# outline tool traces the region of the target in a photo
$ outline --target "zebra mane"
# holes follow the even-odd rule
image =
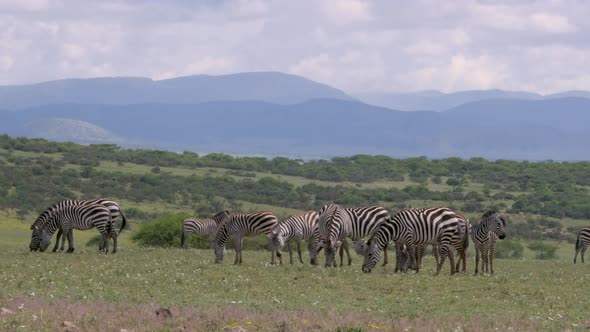
[[[222,223],[225,220],[229,219],[231,215],[231,213],[227,210],[222,210],[224,211],[219,212],[212,217],[213,220],[218,224]],[[227,216],[227,218],[226,218],[221,219],[221,218],[221,217],[226,214]],[[221,220],[220,222],[220,218]]]
[[[44,210],[37,218],[31,226],[31,229],[34,229],[36,227],[44,227],[47,222],[55,210],[57,210],[64,201],[63,199],[62,201],[55,203]]]

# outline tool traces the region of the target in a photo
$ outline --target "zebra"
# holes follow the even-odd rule
[[[31,226],[32,234],[32,238],[30,248],[31,251],[39,249],[37,245],[33,245],[33,243],[40,243],[40,238],[35,238],[40,236],[39,232],[44,226],[50,216],[57,210],[67,206],[83,205],[88,204],[101,204],[108,208],[114,221],[121,214],[122,222],[119,233],[123,230],[127,223],[126,218],[117,202],[102,198],[99,199],[89,200],[63,200],[49,207],[39,215],[39,216]],[[64,246],[66,238],[68,239],[68,253],[74,252],[73,237],[73,232],[65,234],[61,242],[61,246],[60,250],[64,251]],[[61,237],[63,233],[61,229],[58,229],[56,241],[53,252],[57,251]],[[113,238],[115,251],[117,247],[117,233],[114,227],[109,236]]]
[[[439,245],[440,260],[437,265],[436,274],[440,271],[447,255],[451,266],[451,274],[455,273],[454,259],[452,254],[451,245],[454,237],[461,237],[460,219],[463,217],[448,208],[438,207],[440,208],[419,208],[402,210],[381,224],[366,243],[367,247],[362,268],[363,272],[370,273],[380,258],[380,250],[393,240],[398,248],[405,244],[409,255],[408,267],[415,267],[418,274],[420,267],[416,262],[416,245],[429,243],[435,240]],[[397,261],[396,266],[400,266],[402,251],[396,250]],[[407,271],[406,267],[402,271]]]
[[[582,228],[579,233],[577,237],[575,248],[576,251],[574,259],[574,264],[576,264],[576,260],[579,252],[580,253],[581,251],[581,260],[583,264],[584,262],[584,256],[585,252],[590,244],[590,226],[584,228]]]
[[[335,266],[336,262],[335,256],[337,248],[340,248],[341,266],[342,266],[343,254],[342,249],[345,250],[348,256],[348,265],[352,264],[346,240],[349,236],[353,242],[353,249],[359,254],[363,254],[363,250],[362,239],[371,235],[379,225],[389,218],[389,214],[387,210],[378,206],[370,206],[355,208],[343,208],[336,204],[329,204],[322,207],[319,212],[319,225],[320,233],[326,256],[326,267],[331,266]],[[383,265],[387,264],[387,246],[383,247],[385,259]]]
[[[50,215],[45,224],[40,230],[40,241],[37,245],[41,252],[45,251],[50,244],[53,233],[59,228],[65,234],[69,234],[72,228],[80,230],[86,230],[96,227],[102,236],[99,246],[99,252],[108,253],[109,246],[108,242],[109,238],[112,234],[114,227],[111,212],[108,208],[101,204],[80,204],[76,205],[68,205],[61,208],[57,209]],[[116,241],[114,244],[113,253],[116,253]]]
[[[191,218],[183,220],[181,235],[181,247],[186,249],[186,245],[187,235],[192,233],[204,236],[208,236],[212,246],[218,225],[222,222],[229,217],[229,211],[225,210],[216,214],[210,219],[197,219]]]
[[[474,224],[472,228],[471,237],[475,247],[476,253],[475,274],[478,273],[480,253],[482,257],[482,272],[484,273],[488,272],[488,263],[489,265],[489,273],[493,274],[493,259],[495,251],[495,243],[496,237],[500,239],[504,239],[506,235],[505,231],[506,221],[499,211],[495,210],[490,210],[483,213],[478,223]]]
[[[279,264],[282,264],[282,249],[286,243],[290,258],[290,264],[293,265],[293,257],[291,245],[292,240],[296,241],[299,260],[303,264],[300,245],[303,240],[307,241],[311,259],[310,264],[315,264],[318,246],[315,243],[319,241],[319,232],[315,232],[318,228],[318,213],[314,210],[300,214],[294,215],[279,221],[268,236],[269,246],[279,259]]]
[[[454,250],[459,254],[459,258],[456,263],[455,268],[455,272],[460,272],[460,264],[463,263],[461,272],[466,272],[466,253],[469,246],[469,231],[471,227],[468,219],[462,218],[460,221],[461,232],[457,232],[451,241],[451,245]],[[439,254],[439,243],[436,241],[430,243],[424,244],[420,244],[416,246],[416,259],[417,265],[421,266],[421,261],[427,245],[430,244],[432,245],[432,252],[436,262],[437,267],[440,259]]]
[[[242,241],[242,237],[260,234],[268,235],[273,227],[277,224],[277,218],[272,212],[266,211],[259,211],[261,212],[231,214],[218,226],[213,244],[215,256],[215,263],[221,263],[224,257],[226,244],[229,237],[233,235],[235,238],[235,249],[236,253],[234,265],[242,263],[242,254],[241,249]],[[271,259],[274,264],[274,252]]]

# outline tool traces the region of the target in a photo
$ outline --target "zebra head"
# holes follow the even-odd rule
[[[380,250],[376,244],[378,244],[372,238],[366,243],[365,248],[364,259],[362,267],[362,271],[366,273],[370,273],[380,259],[381,258],[380,254]]]
[[[51,234],[45,226],[41,231],[41,240],[39,245],[39,249],[42,253],[43,252],[48,248],[51,243],[52,236],[52,232]]]
[[[35,251],[39,250],[41,241],[42,239],[42,231],[40,226],[33,224],[32,226],[31,224],[32,235],[30,245],[29,244],[30,251]]]
[[[485,220],[489,222],[488,226],[489,231],[493,232],[500,239],[504,239],[506,235],[505,230],[506,225],[506,221],[505,217],[501,215],[499,211],[492,210],[487,212],[482,216],[482,220]]]
[[[324,247],[326,258],[325,268],[326,267],[331,267],[336,265],[336,253],[342,244],[342,242],[340,241],[334,241],[330,239],[329,239],[324,243]]]

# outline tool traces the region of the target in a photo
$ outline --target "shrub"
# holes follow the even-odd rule
[[[524,249],[523,245],[517,242],[509,240],[502,240],[496,242],[496,249],[495,254],[496,258],[508,258],[515,259],[522,258],[523,253]]]
[[[534,242],[529,245],[528,248],[536,252],[535,258],[540,260],[553,259],[557,258],[556,254],[555,253],[558,248],[557,246],[540,242]]]
[[[181,239],[180,241],[181,235],[182,221],[188,217],[188,215],[181,213],[178,214],[164,215],[152,221],[141,224],[139,231],[132,236],[132,240],[142,246],[169,247],[180,247]],[[209,239],[201,236],[189,236],[188,241],[188,246],[194,246],[200,248],[210,248]]]

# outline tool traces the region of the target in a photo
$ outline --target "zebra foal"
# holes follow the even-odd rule
[[[293,263],[293,255],[291,245],[291,241],[296,241],[298,254],[300,263],[303,263],[301,251],[301,241],[307,241],[310,254],[310,264],[315,265],[318,245],[316,244],[319,240],[319,233],[316,231],[318,227],[318,214],[315,210],[291,216],[279,221],[267,237],[269,241],[269,246],[279,259],[279,264],[282,264],[282,249],[287,243],[291,266]]]
[[[186,242],[188,235],[195,234],[204,236],[208,236],[212,245],[219,224],[229,217],[230,212],[226,210],[220,212],[216,214],[210,219],[199,219],[189,218],[184,220],[182,225],[181,236],[181,247],[186,249]]]
[[[471,237],[475,247],[476,253],[475,275],[479,272],[480,253],[482,257],[482,272],[487,274],[489,264],[489,273],[494,274],[493,264],[493,260],[495,252],[495,245],[496,237],[500,239],[504,239],[506,235],[505,231],[506,221],[499,211],[495,210],[490,210],[483,213],[478,223],[472,226]]]
[[[236,254],[234,264],[242,264],[242,237],[263,234],[268,235],[273,227],[277,224],[277,218],[272,212],[262,211],[261,212],[232,214],[218,226],[213,244],[215,257],[215,263],[221,263],[224,257],[226,244],[230,236],[234,236],[235,242],[235,248]],[[271,259],[274,264],[274,252]]]

